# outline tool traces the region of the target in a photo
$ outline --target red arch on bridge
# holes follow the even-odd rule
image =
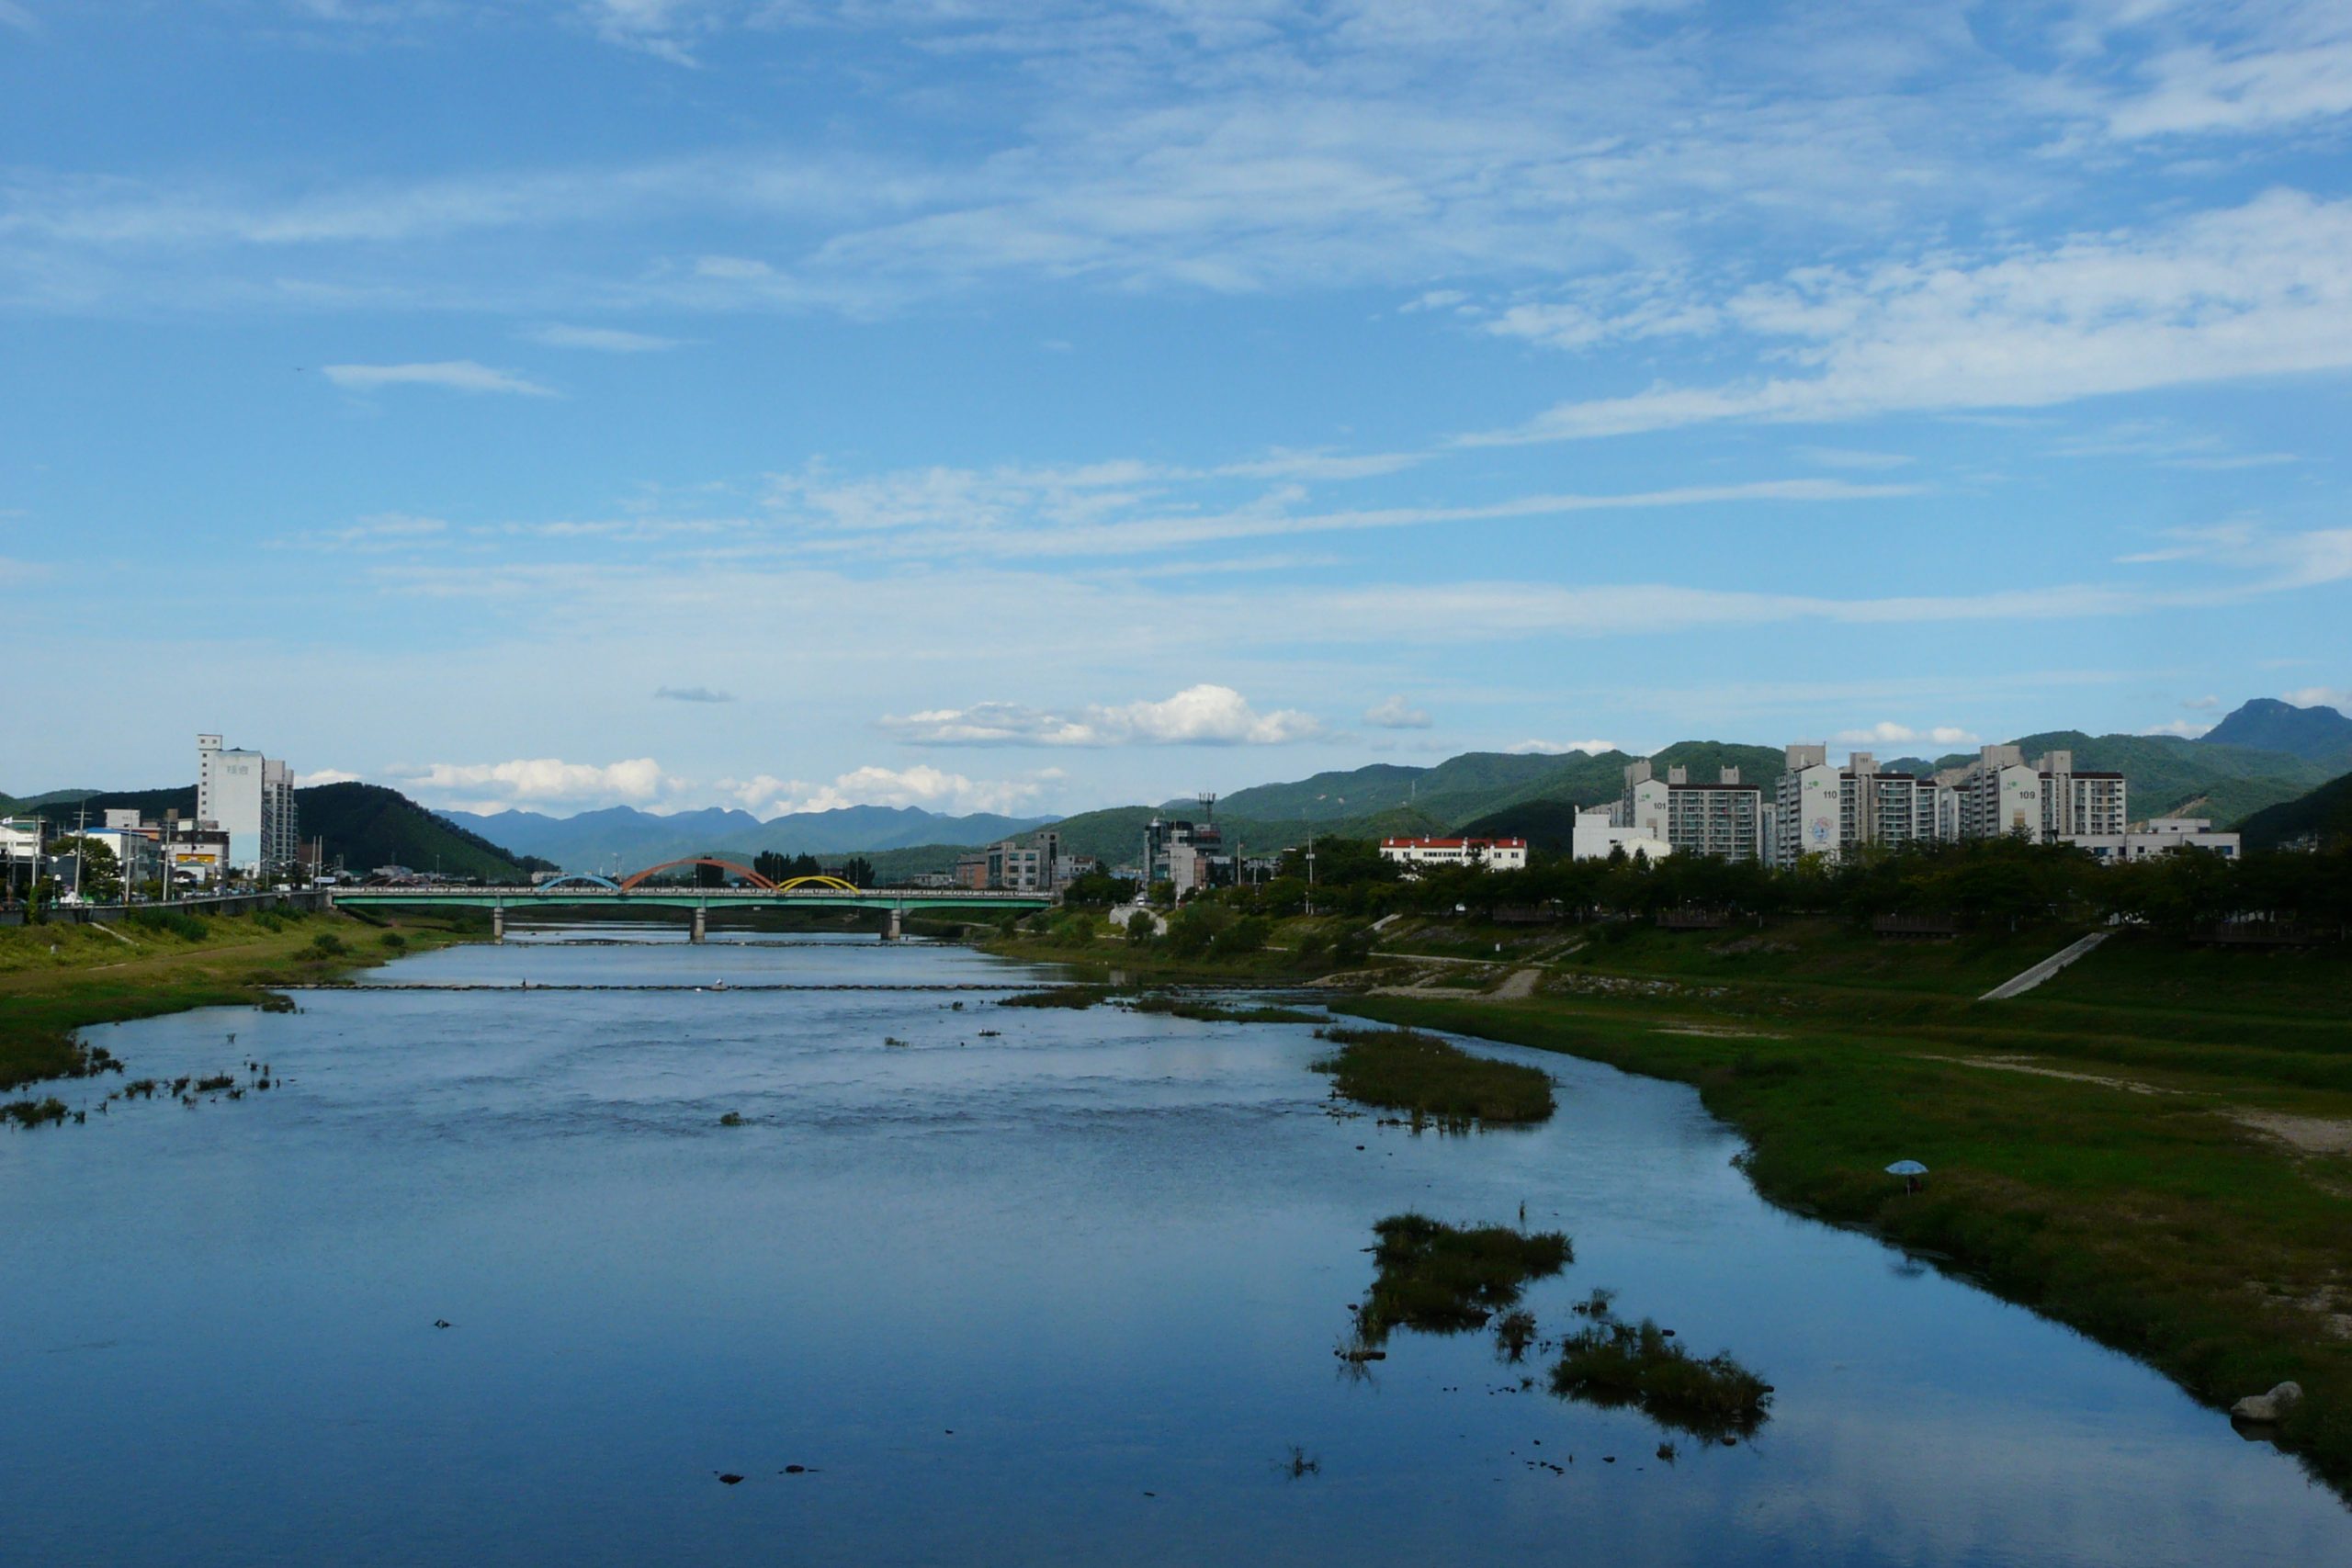
[[[623,878],[619,885],[622,890],[628,890],[662,873],[685,866],[713,866],[737,874],[755,888],[773,891],[775,884],[750,868],[734,862],[706,856],[697,856],[680,859],[646,868]]]

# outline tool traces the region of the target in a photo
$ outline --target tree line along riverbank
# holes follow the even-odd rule
[[[1273,920],[1242,952],[1175,953],[1069,910],[987,941],[992,951],[1131,977],[1315,985],[1337,1010],[1406,1028],[1443,1031],[1561,1052],[1689,1084],[1751,1144],[1744,1165],[1762,1194],[1785,1207],[1876,1234],[2156,1366],[2214,1407],[2293,1380],[2307,1397],[2268,1434],[2340,1491],[2352,1494],[2352,954],[2342,947],[2232,952],[2125,931],[2033,992],[1998,1003],[1979,997],[2083,934],[2056,923],[1931,942],[1885,941],[1842,920],[1800,919],[1679,932],[1636,922],[1519,927],[1411,917],[1370,929],[1349,919]],[[1931,1168],[1917,1193],[1883,1168],[1907,1157]],[[1368,950],[1345,968],[1336,950],[1351,939]]]
[[[168,912],[102,925],[42,924],[0,929],[0,1091],[105,1069],[74,1032],[89,1027],[209,1006],[254,1005],[269,996],[273,986],[332,979],[401,955],[489,936],[489,920],[462,913],[387,920],[332,913],[220,916]]]

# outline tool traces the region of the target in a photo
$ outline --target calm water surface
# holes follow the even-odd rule
[[[239,1102],[120,1104],[88,1125],[0,1137],[8,1246],[0,1275],[0,1562],[47,1564],[768,1562],[2030,1564],[2352,1563],[2352,1513],[2147,1370],[1858,1238],[1771,1212],[1730,1164],[1739,1144],[1685,1089],[1539,1053],[1485,1047],[1554,1073],[1562,1111],[1542,1130],[1448,1139],[1327,1116],[1310,1030],[996,1007],[936,992],[312,993],[298,1016],[210,1010],[98,1032],[141,1075],[207,1071],[263,1058],[289,1081]],[[1521,1390],[1485,1337],[1397,1336],[1371,1379],[1340,1378],[1331,1351],[1369,1280],[1372,1222],[1408,1206],[1453,1221],[1510,1221],[1571,1232],[1577,1260],[1529,1296],[1548,1334],[1597,1285],[1704,1352],[1727,1348],[1778,1385],[1775,1416],[1753,1443],[1658,1461],[1649,1422]],[[689,947],[666,933],[635,946],[519,942],[402,961],[388,981],[1024,983],[1032,973],[955,948],[797,940]],[[1304,1480],[1276,1471],[1295,1444],[1322,1466]]]

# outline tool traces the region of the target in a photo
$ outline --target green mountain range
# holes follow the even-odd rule
[[[2322,705],[2298,706],[2276,699],[2257,698],[2242,705],[2200,738],[2200,744],[2224,745],[2262,751],[2285,752],[2339,768],[2352,766],[2352,719],[2336,708]]]

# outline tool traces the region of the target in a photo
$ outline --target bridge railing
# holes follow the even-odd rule
[[[782,900],[832,901],[861,898],[880,903],[910,899],[959,902],[1035,901],[1051,897],[1047,893],[951,888],[765,889],[738,887],[700,888],[688,886],[643,886],[631,889],[566,885],[560,887],[511,885],[435,884],[390,884],[335,887],[329,892],[334,898],[462,897],[506,897],[521,900],[544,897],[571,901],[686,897],[721,900],[768,902]]]

